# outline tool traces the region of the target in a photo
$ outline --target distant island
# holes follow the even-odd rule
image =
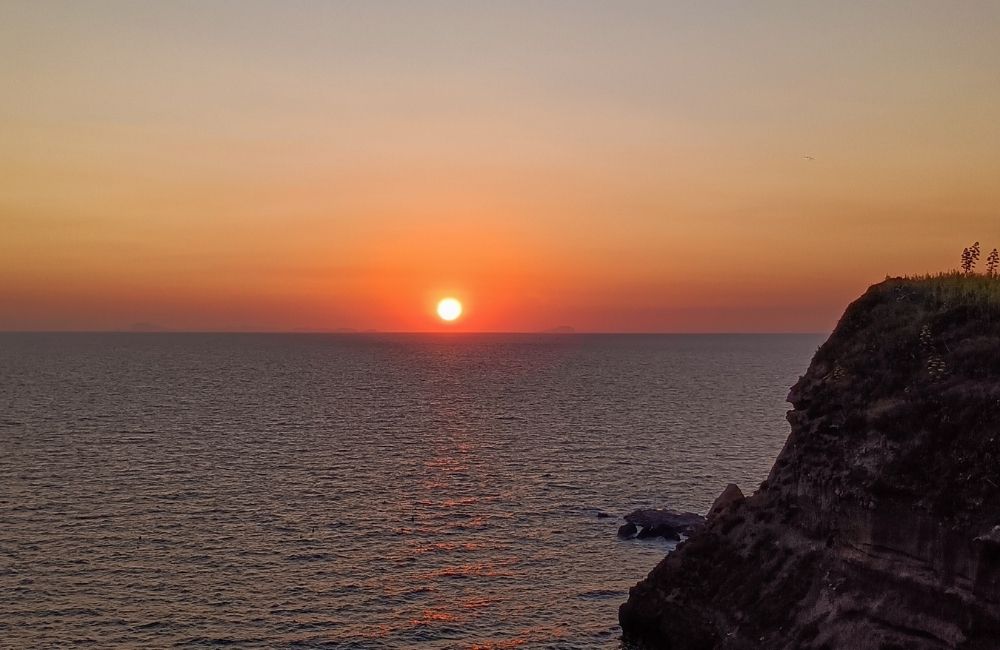
[[[137,322],[132,324],[128,327],[127,331],[132,332],[141,333],[164,332],[168,332],[172,330],[154,323],[148,322]]]
[[[553,334],[569,334],[576,333],[576,329],[574,327],[567,325],[561,325],[548,329],[544,330],[540,333]]]

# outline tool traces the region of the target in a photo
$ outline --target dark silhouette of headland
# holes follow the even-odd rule
[[[913,279],[893,278],[876,285],[848,307],[838,325],[789,394],[791,432],[768,477],[749,498],[738,494],[710,512],[705,524],[634,587],[618,613],[625,637],[655,648],[694,649],[983,649],[1000,647],[1000,285],[994,261],[985,275],[973,275],[979,246],[967,251],[965,272]]]

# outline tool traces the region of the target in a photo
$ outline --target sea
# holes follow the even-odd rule
[[[750,494],[766,476],[788,433],[786,395],[823,339],[821,335],[326,334],[0,333],[0,647],[470,648],[621,648],[617,609],[635,585],[675,546],[664,540],[622,540],[615,535],[623,515],[639,507],[663,507],[703,513],[730,481]]]

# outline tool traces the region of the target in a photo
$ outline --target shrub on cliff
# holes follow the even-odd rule
[[[980,256],[980,245],[978,241],[973,244],[973,247],[965,248],[963,251],[961,259],[961,267],[964,273],[969,274],[973,273],[976,264]]]

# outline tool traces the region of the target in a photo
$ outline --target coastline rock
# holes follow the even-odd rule
[[[689,535],[703,526],[706,518],[698,514],[687,512],[679,512],[668,509],[638,509],[626,515],[624,519],[628,522],[646,529],[671,530],[679,534]]]
[[[718,515],[736,504],[741,503],[745,498],[744,494],[736,484],[730,483],[716,499],[713,503],[709,510],[708,518]]]
[[[617,532],[617,536],[624,539],[629,538],[635,537],[637,535],[638,529],[636,525],[632,523],[627,523],[621,526],[620,526]]]
[[[920,281],[890,280],[874,286],[848,308],[828,341],[818,350],[807,372],[791,390],[790,434],[765,483],[752,496],[740,500],[732,489],[713,506],[709,519],[633,589],[618,613],[625,640],[654,648],[748,650],[821,650],[984,649],[1000,647],[1000,482],[1000,308],[996,298],[959,276]]]
[[[660,537],[672,541],[676,541],[680,540],[680,534],[675,528],[665,525],[653,525],[643,528],[638,534],[636,539],[646,539]]]

